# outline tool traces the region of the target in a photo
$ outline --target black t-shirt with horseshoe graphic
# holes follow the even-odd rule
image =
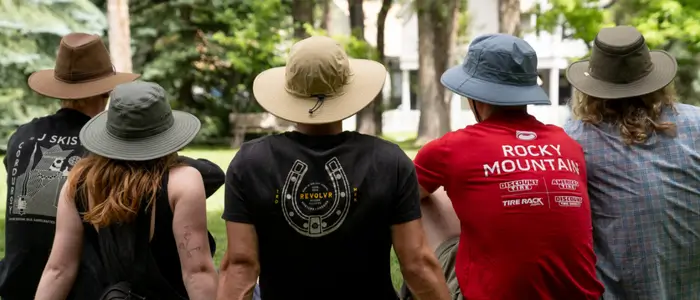
[[[294,131],[262,138],[245,143],[232,161],[227,171],[224,219],[230,222],[254,224],[258,236],[259,248],[261,297],[266,300],[291,299],[398,299],[391,283],[390,270],[391,226],[421,218],[419,192],[413,163],[398,146],[378,138],[353,132],[346,132],[330,136],[309,136]]]

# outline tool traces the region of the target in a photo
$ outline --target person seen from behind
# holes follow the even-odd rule
[[[33,298],[51,249],[55,230],[56,206],[61,188],[66,180],[68,172],[85,154],[77,134],[89,119],[105,109],[110,91],[118,84],[130,82],[138,78],[139,74],[114,72],[108,51],[99,36],[81,33],[71,33],[62,38],[59,45],[54,69],[37,71],[28,78],[28,86],[37,93],[48,97],[47,101],[60,101],[60,109],[51,115],[35,119],[19,127],[8,141],[7,152],[3,160],[7,174],[7,197],[5,215],[5,256],[0,264],[0,297],[9,300],[29,300]]]
[[[113,67],[109,53],[99,36],[82,33],[70,33],[63,37],[59,45],[54,69],[36,71],[28,78],[28,85],[33,91],[48,98],[59,99],[61,108],[53,114],[36,119],[20,126],[8,141],[7,153],[3,161],[7,174],[8,189],[5,214],[5,256],[0,263],[0,297],[7,300],[29,300],[33,299],[52,246],[55,230],[56,206],[61,188],[67,179],[70,170],[86,153],[78,136],[81,129],[90,119],[105,109],[110,92],[116,85],[133,81],[141,75],[116,72]],[[179,156],[178,160],[201,171],[208,197],[223,185],[225,176],[222,169],[210,161]],[[215,240],[210,236],[212,256],[215,249]],[[79,297],[81,293],[75,293],[71,297]],[[89,273],[90,268],[84,268]]]
[[[666,299],[698,299],[700,290],[700,108],[678,102],[672,84],[677,72],[677,63],[674,57],[663,51],[650,51],[643,35],[635,28],[628,25],[602,29],[596,37],[590,58],[573,63],[568,69],[567,78],[575,90],[572,106],[572,119],[566,123],[565,129],[570,136],[581,144],[586,155],[588,175],[588,188],[591,204],[595,250],[598,259],[597,272],[606,289],[603,299],[661,300]]]
[[[413,163],[398,146],[375,137],[342,130],[342,120],[355,114],[370,103],[381,90],[386,77],[386,70],[382,64],[369,60],[349,59],[341,46],[330,37],[314,36],[294,44],[286,66],[267,70],[255,79],[253,89],[255,97],[262,107],[275,116],[296,123],[295,131],[269,136],[244,143],[233,159],[227,171],[224,218],[227,222],[228,249],[221,266],[218,300],[251,298],[258,276],[261,296],[265,300],[288,299],[398,299],[390,277],[390,252],[393,245],[409,288],[421,299],[449,300],[449,293],[437,261],[428,246],[421,226],[418,187]]]
[[[80,139],[90,154],[76,164],[62,190],[58,203],[57,226],[54,244],[36,295],[36,300],[65,299],[76,278],[84,242],[93,245],[102,259],[106,294],[119,293],[138,299],[214,299],[216,295],[217,277],[211,255],[207,236],[205,190],[201,175],[196,169],[178,162],[177,151],[186,146],[200,130],[200,120],[188,113],[171,110],[162,87],[149,82],[134,82],[117,86],[112,93],[108,110],[99,114],[88,122],[80,132]],[[99,299],[118,299],[103,296]]]
[[[477,123],[447,134],[427,144],[420,149],[414,161],[423,201],[434,200],[429,195],[441,187],[446,191],[461,225],[458,232],[445,223],[442,245],[437,246],[438,258],[443,264],[454,299],[478,299],[501,300],[524,299],[599,299],[604,290],[595,273],[595,257],[592,247],[592,228],[586,181],[586,168],[582,148],[559,127],[541,123],[526,111],[528,105],[550,105],[548,97],[537,83],[537,54],[527,42],[511,35],[493,34],[477,37],[471,44],[463,64],[450,69],[441,76],[441,83],[454,93],[467,98]],[[459,239],[452,238],[456,231],[460,234]]]

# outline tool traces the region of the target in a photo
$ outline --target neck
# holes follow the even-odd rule
[[[307,124],[296,124],[296,131],[308,135],[334,135],[342,133],[343,129],[342,128],[342,122],[337,122],[332,123],[315,125]]]
[[[95,116],[101,112],[105,110],[103,109],[101,110],[96,108],[82,107],[77,107],[79,108],[68,106],[63,106],[60,108],[71,109],[77,111],[81,113],[90,117],[91,118]]]
[[[71,109],[82,113],[92,118],[106,109],[106,97],[100,96],[96,96],[91,98],[72,100],[61,100],[61,108],[66,109]]]
[[[476,105],[481,121],[483,121],[493,116],[506,115],[520,115],[527,114],[527,106],[503,107],[499,107],[480,103]]]

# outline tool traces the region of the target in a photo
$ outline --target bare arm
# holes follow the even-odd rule
[[[450,199],[444,189],[440,188],[422,200],[420,205],[422,214],[422,225],[425,232],[428,243],[434,252],[441,244],[450,239],[459,236],[461,231],[460,222],[454,210]]]
[[[426,189],[421,186],[419,188],[419,192],[420,198],[421,200],[425,200],[432,194],[426,190]]]
[[[253,225],[243,223],[227,222],[227,226],[228,246],[227,251],[221,264],[219,290],[217,300],[248,300],[252,299],[254,290],[259,273],[258,252],[258,243],[256,231]]]
[[[392,239],[395,251],[399,260],[401,271],[408,287],[412,292],[415,298],[421,300],[450,300],[451,296],[449,291],[441,268],[432,250],[427,244],[424,234],[420,219],[392,226]]]
[[[55,237],[50,256],[41,278],[35,298],[36,300],[66,299],[73,285],[77,275],[83,248],[83,225],[80,216],[72,199],[67,199],[65,193],[65,184],[58,201]]]
[[[191,167],[182,167],[171,171],[169,186],[169,195],[173,201],[173,232],[178,248],[178,252],[182,268],[183,280],[190,299],[195,300],[203,299],[208,300],[214,299],[217,287],[217,275],[213,263],[210,251],[207,233],[206,202],[204,187],[199,172]]]

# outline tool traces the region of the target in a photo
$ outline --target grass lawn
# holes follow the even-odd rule
[[[221,213],[223,209],[224,203],[223,199],[224,195],[224,189],[223,187],[207,200],[208,220],[208,227],[217,242],[217,250],[214,262],[218,265],[226,247],[226,235],[224,222],[221,218]],[[235,150],[211,150],[189,149],[181,152],[181,154],[194,158],[205,158],[217,164],[224,170],[226,170],[230,161],[235,154]],[[391,259],[392,263],[391,269],[392,273],[392,278],[395,287],[399,287],[402,281],[402,277],[400,273],[397,259],[392,251]],[[4,219],[0,224],[0,253],[4,258]],[[0,195],[6,195],[5,172],[0,172]],[[0,218],[4,218],[5,198],[1,197],[2,204],[0,204]],[[412,159],[415,155],[416,151],[408,149],[407,153]]]

